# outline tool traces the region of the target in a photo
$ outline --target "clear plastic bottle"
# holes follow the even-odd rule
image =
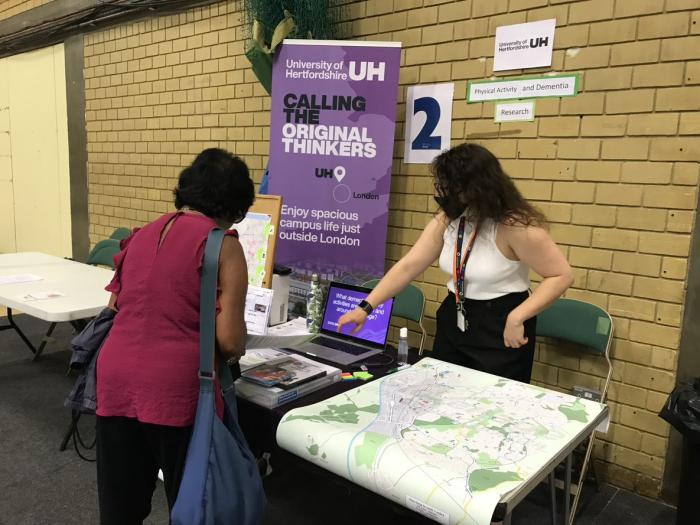
[[[312,277],[310,289],[307,296],[307,303],[306,322],[308,330],[312,333],[319,333],[323,304],[323,293],[321,288],[318,274],[313,273]]]
[[[398,345],[397,354],[397,365],[400,366],[408,363],[408,332],[407,327],[400,328]]]

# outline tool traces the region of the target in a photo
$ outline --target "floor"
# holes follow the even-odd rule
[[[57,327],[51,343],[40,360],[34,363],[29,352],[13,331],[0,331],[0,525],[82,525],[98,523],[97,494],[95,480],[95,464],[80,460],[72,448],[59,453],[59,444],[68,424],[69,413],[62,404],[73,383],[73,378],[65,376],[69,357],[68,344],[72,328],[66,324]],[[364,494],[324,477],[318,477],[273,461],[274,472],[265,479],[268,507],[264,525],[359,525],[387,524],[416,525],[429,523],[397,507],[389,507],[382,499]],[[600,492],[588,491],[576,525],[674,525],[675,509],[605,484]],[[513,525],[537,525],[549,523],[546,491],[534,494],[522,503],[514,513]],[[167,507],[162,489],[157,490],[153,500],[153,511],[146,524],[167,524]],[[47,325],[24,315],[16,318],[32,341],[39,341]],[[92,436],[94,421],[85,417],[80,426],[86,439]],[[0,318],[1,327],[6,319]]]

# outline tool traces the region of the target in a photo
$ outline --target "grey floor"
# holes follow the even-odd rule
[[[99,523],[94,464],[80,460],[72,448],[60,453],[58,447],[68,424],[69,414],[62,403],[74,379],[65,375],[69,358],[67,347],[72,328],[66,324],[57,326],[52,343],[39,361],[33,363],[30,353],[13,331],[0,331],[0,525],[88,524]],[[398,508],[388,507],[383,500],[359,493],[346,485],[281,464],[265,481],[269,509],[263,525],[322,525],[424,524],[429,523]],[[599,493],[589,489],[577,525],[674,525],[675,513],[672,508],[610,486],[604,486]],[[518,507],[513,518],[513,525],[549,524],[546,494],[535,493]],[[167,524],[167,508],[163,492],[160,488],[153,497],[153,511],[146,524]],[[40,340],[47,324],[19,315],[18,321],[32,341]],[[92,436],[94,421],[85,417],[80,425],[86,438]],[[0,318],[0,326],[5,324],[5,318]]]

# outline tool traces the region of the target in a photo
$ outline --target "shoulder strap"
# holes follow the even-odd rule
[[[218,274],[218,262],[225,231],[219,228],[215,228],[210,231],[206,243],[201,276],[200,295],[200,366],[199,371],[200,389],[213,390],[214,370],[215,330],[216,301]]]

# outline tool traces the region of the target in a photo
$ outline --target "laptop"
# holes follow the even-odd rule
[[[349,326],[343,328],[343,333],[337,333],[338,320],[345,312],[353,309],[370,294],[371,289],[337,282],[330,282],[323,313],[323,319],[318,335],[306,342],[296,346],[291,346],[290,349],[311,356],[343,365],[347,365],[367,358],[382,352],[385,348],[393,306],[393,299],[388,300],[374,309],[367,319],[362,329],[356,335],[348,333],[355,327]]]

